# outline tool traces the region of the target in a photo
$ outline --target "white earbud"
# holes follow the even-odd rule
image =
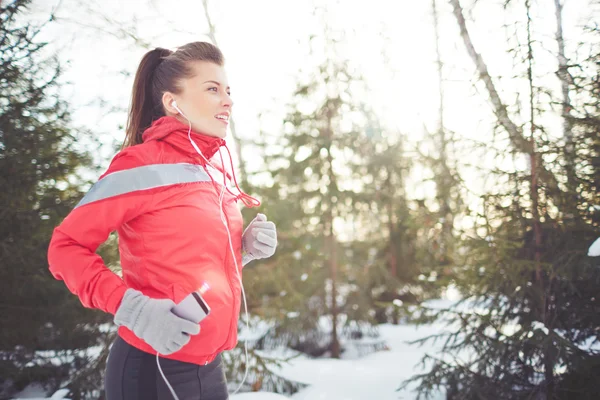
[[[174,99],[171,104],[181,115],[185,117],[185,116],[181,110],[178,106],[176,101]]]

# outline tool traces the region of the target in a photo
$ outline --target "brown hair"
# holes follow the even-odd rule
[[[162,97],[165,92],[179,93],[182,89],[179,85],[182,79],[191,77],[193,73],[189,61],[206,61],[214,63],[220,66],[224,66],[224,57],[220,50],[214,45],[204,42],[192,42],[180,47],[176,51],[160,48],[156,48],[146,53],[142,59],[136,73],[134,83],[123,148],[142,143],[142,133],[151,125],[153,121],[165,115],[165,111],[162,104]]]

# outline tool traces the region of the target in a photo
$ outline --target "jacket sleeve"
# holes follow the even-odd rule
[[[152,191],[133,191],[119,194],[119,188],[127,185],[133,168],[141,164],[127,149],[114,158],[108,170],[90,190],[82,200],[53,232],[48,251],[49,270],[56,279],[64,281],[69,290],[77,296],[85,307],[99,309],[112,314],[116,313],[127,287],[120,277],[113,273],[104,263],[101,257],[96,252],[97,248],[106,241],[110,233],[126,222],[133,219],[149,210],[152,202]]]

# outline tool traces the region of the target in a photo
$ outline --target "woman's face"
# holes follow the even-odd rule
[[[174,116],[184,123],[191,121],[192,129],[196,132],[215,137],[225,138],[233,104],[230,95],[230,89],[224,68],[211,62],[195,61],[191,66],[193,73],[193,77],[184,79],[180,82],[181,92],[178,94],[164,93],[163,102],[168,115]],[[176,100],[178,108],[182,111],[185,117],[178,112],[171,104],[172,99]]]

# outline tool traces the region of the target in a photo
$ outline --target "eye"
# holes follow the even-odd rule
[[[218,90],[218,88],[216,87],[211,87],[207,90],[214,90],[216,93]]]

